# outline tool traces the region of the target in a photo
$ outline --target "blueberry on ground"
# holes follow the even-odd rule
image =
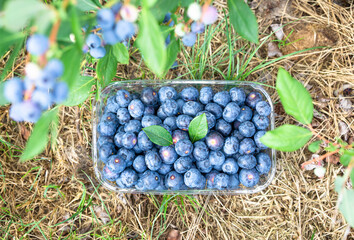
[[[260,150],[264,150],[268,148],[267,146],[263,144],[260,140],[260,138],[266,134],[266,131],[262,131],[264,130],[260,131],[257,131],[254,136],[254,140],[256,145]]]
[[[193,101],[187,101],[183,106],[182,110],[183,114],[189,115],[193,117],[199,112],[202,111],[203,108],[201,104],[197,102]]]
[[[221,91],[223,92],[219,92],[214,95],[213,100],[216,103],[224,107],[226,107],[226,106],[231,100],[231,98],[229,92],[225,91]]]
[[[235,121],[240,112],[240,107],[234,102],[229,102],[225,107],[223,111],[223,119],[228,122],[231,123]]]
[[[128,133],[128,132],[135,133],[139,133],[141,131],[142,125],[141,127],[141,122],[138,120],[130,120],[129,122],[124,125],[124,131]]]
[[[243,139],[240,143],[239,148],[239,153],[243,155],[246,154],[253,154],[251,153],[255,152],[256,148],[255,144],[253,140],[249,138],[247,138]]]
[[[207,119],[208,129],[212,129],[215,125],[216,124],[216,120],[215,116],[211,113],[207,111],[202,111],[198,112],[196,116],[199,116],[203,114],[204,112],[205,114]]]
[[[171,100],[169,99],[175,100],[177,99],[177,95],[178,95],[176,91],[173,87],[165,86],[163,88],[162,86],[158,92],[159,99],[161,103],[163,103],[167,100]]]
[[[256,130],[256,129],[253,123],[249,121],[244,121],[246,122],[241,123],[238,129],[241,135],[243,135],[245,137],[251,137],[255,134]]]
[[[129,121],[131,117],[127,108],[119,108],[117,112],[117,116],[119,123],[119,124],[123,125],[129,122]]]
[[[143,128],[148,127],[153,125],[157,125],[162,124],[162,120],[158,117],[154,115],[146,115],[142,117],[141,123]]]
[[[123,147],[127,148],[128,149],[133,149],[137,142],[137,138],[135,134],[131,132],[128,133],[125,133],[122,137],[122,143]]]
[[[176,101],[172,99],[169,99],[165,101],[161,106],[162,111],[166,114],[167,118],[169,116],[175,116],[178,112],[178,105]]]
[[[225,156],[223,152],[221,151],[210,151],[209,158],[210,163],[213,165],[221,165],[223,164],[225,160]]]
[[[188,133],[186,131],[180,130],[176,130],[172,132],[172,137],[174,145],[175,144],[180,140],[185,139],[189,139]]]
[[[137,99],[135,99],[131,101],[128,106],[128,110],[130,114],[133,118],[139,118],[143,116],[144,110],[145,109],[144,105],[141,100]]]
[[[215,129],[219,132],[225,137],[229,135],[230,135],[231,131],[232,131],[232,127],[231,124],[230,124],[224,120],[222,119],[218,119],[220,120],[217,120],[216,124]]]
[[[130,188],[134,186],[137,183],[138,179],[138,174],[132,169],[127,169],[123,171],[120,176],[122,182],[126,187]]]
[[[162,160],[165,164],[172,164],[177,160],[178,156],[176,152],[174,147],[172,146],[162,146],[164,147],[160,148],[159,153]]]
[[[158,95],[155,90],[149,87],[145,88],[144,88],[141,93],[141,101],[145,104],[149,106],[155,106],[158,102]]]
[[[190,188],[204,189],[205,187],[206,181],[205,177],[196,169],[195,168],[188,170],[184,175],[184,183]]]
[[[262,95],[258,92],[252,91],[254,92],[250,92],[247,96],[245,101],[246,105],[247,105],[251,108],[253,109],[255,108],[257,103],[261,101],[262,101]]]
[[[222,167],[223,172],[228,174],[232,175],[237,173],[239,168],[238,164],[234,158],[227,158],[223,164]]]
[[[118,155],[113,155],[109,157],[107,162],[106,165],[109,169],[110,170],[115,173],[121,173],[126,167],[126,162],[122,156],[117,154]]]
[[[222,148],[224,144],[224,139],[222,135],[218,132],[214,131],[211,131],[206,137],[206,143],[209,149],[214,151],[222,149]]]
[[[165,180],[165,185],[168,189],[175,190],[179,190],[183,184],[183,176],[175,171],[172,171],[167,174],[166,173]]]
[[[229,92],[230,92],[231,99],[232,101],[238,103],[236,104],[240,105],[244,104],[246,98],[246,94],[244,90],[241,88],[233,87],[235,88],[231,88]]]
[[[103,144],[99,147],[99,159],[104,162],[107,162],[108,158],[112,155],[116,153],[115,145],[111,143],[108,142]]]
[[[227,174],[223,173],[220,173],[216,175],[214,179],[215,188],[219,190],[225,190],[227,188],[229,180],[229,176]]]
[[[208,103],[205,107],[205,111],[207,111],[211,113],[215,116],[216,119],[218,119],[222,117],[223,110],[221,106],[219,104],[215,103]]]
[[[255,167],[257,163],[257,162],[256,158],[252,155],[241,155],[237,160],[237,162],[239,166],[240,167],[244,169],[251,169]]]
[[[212,164],[211,164],[209,159],[204,159],[206,160],[197,161],[196,164],[198,170],[203,173],[209,173],[213,168]]]
[[[239,179],[240,183],[244,185],[246,187],[253,187],[258,184],[259,180],[259,174],[257,170],[253,168],[254,169],[241,169],[240,173],[239,174]]]
[[[207,159],[209,155],[209,150],[206,144],[202,141],[198,141],[194,143],[193,157],[198,161],[201,161]]]
[[[144,191],[149,190],[153,190],[157,188],[159,186],[160,182],[160,176],[157,172],[149,170],[147,170],[141,175],[137,182],[136,187],[139,190]]]
[[[188,130],[189,125],[193,118],[191,116],[187,115],[179,115],[176,119],[176,124],[179,129],[186,131]]]
[[[203,104],[205,105],[212,101],[213,97],[213,91],[211,87],[203,87],[200,91],[199,101]]]
[[[147,170],[147,166],[146,165],[144,156],[140,155],[136,157],[133,162],[133,167],[138,173],[142,173]]]
[[[126,163],[127,168],[128,167],[132,166],[134,158],[135,158],[135,152],[133,150],[124,148],[121,148],[119,149],[117,154],[121,156],[122,156]]]
[[[269,121],[268,117],[262,116],[258,114],[255,114],[252,119],[252,121],[257,129],[258,130],[263,130],[267,129],[269,125]]]
[[[180,94],[181,98],[185,101],[194,101],[198,100],[199,94],[198,90],[196,88],[192,87],[187,87],[182,90]]]
[[[257,103],[255,107],[258,114],[262,116],[269,116],[271,112],[271,108],[269,104],[265,101],[261,101]]]
[[[106,179],[110,181],[114,181],[119,177],[119,173],[116,173],[112,171],[106,166],[104,166],[102,171],[102,175],[103,179]]]
[[[256,155],[257,162],[257,166],[256,167],[257,171],[261,174],[266,174],[270,171],[271,165],[271,160],[268,154],[264,153],[260,153]]]
[[[118,90],[116,94],[116,101],[119,105],[119,106],[123,108],[124,107],[128,107],[128,106],[132,99],[129,92],[125,90],[121,89],[122,90]]]
[[[229,175],[229,180],[228,184],[227,189],[233,190],[234,189],[238,189],[239,187],[239,185],[240,183],[238,174],[232,174],[234,175]]]
[[[178,155],[182,157],[185,157],[191,155],[193,151],[193,145],[191,141],[187,139],[181,139],[183,140],[179,140],[175,145],[175,150]]]
[[[148,168],[149,169],[153,171],[157,171],[161,166],[162,165],[162,161],[157,151],[152,150],[145,152],[145,162]]]
[[[240,112],[236,119],[237,121],[242,123],[242,122],[251,120],[253,115],[252,109],[250,109],[247,105],[246,107],[245,105],[240,107]]]
[[[181,174],[185,173],[187,171],[192,168],[193,162],[193,160],[189,157],[179,157],[174,163],[174,167],[175,171]]]

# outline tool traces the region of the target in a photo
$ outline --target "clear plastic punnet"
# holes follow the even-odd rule
[[[99,135],[97,129],[98,124],[105,107],[107,99],[111,96],[115,95],[118,90],[124,89],[132,93],[140,93],[144,87],[151,87],[157,90],[164,86],[170,86],[175,88],[179,92],[184,88],[193,86],[198,89],[207,86],[211,87],[215,92],[228,90],[234,87],[244,88],[246,94],[252,91],[256,91],[262,94],[264,100],[268,102],[272,111],[269,117],[270,123],[268,130],[274,130],[274,111],[273,104],[269,95],[262,87],[260,84],[248,82],[214,80],[130,80],[128,81],[121,81],[110,84],[99,93],[97,95],[93,103],[92,132],[93,132],[92,141],[92,153],[93,165],[96,177],[103,186],[109,190],[119,193],[133,193],[156,194],[174,194],[187,195],[201,194],[205,195],[212,194],[227,195],[250,194],[262,191],[270,185],[275,175],[276,169],[276,151],[273,149],[264,150],[270,157],[272,161],[272,165],[268,174],[260,176],[260,180],[258,184],[251,188],[247,188],[241,185],[239,189],[229,190],[201,189],[177,190],[157,190],[141,191],[131,188],[127,189],[118,187],[115,182],[107,181],[102,175],[102,171],[105,164],[99,159],[97,142]]]

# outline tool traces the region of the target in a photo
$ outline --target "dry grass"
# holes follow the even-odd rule
[[[179,229],[184,239],[310,239],[313,233],[315,239],[354,239],[354,235],[343,218],[335,209],[337,195],[333,189],[333,183],[336,176],[342,173],[342,166],[331,164],[327,165],[327,174],[323,179],[319,179],[311,172],[303,172],[299,167],[301,163],[310,158],[311,154],[305,149],[292,153],[279,153],[276,177],[270,187],[259,194],[235,196],[206,196],[180,197],[133,195],[117,195],[97,186],[92,169],[91,158],[91,111],[88,103],[80,107],[62,108],[60,114],[60,128],[56,148],[48,147],[38,160],[20,164],[17,157],[20,149],[24,147],[26,134],[20,134],[20,129],[31,129],[30,125],[11,122],[8,115],[8,108],[0,107],[0,137],[10,144],[0,144],[0,197],[0,232],[5,238],[46,239],[59,239],[60,235],[67,236],[71,239],[113,237],[117,239],[157,239],[160,231],[164,240],[169,230],[173,228]],[[330,48],[316,50],[283,60],[259,71],[249,77],[249,80],[260,80],[273,87],[278,66],[291,67],[290,72],[309,87],[316,109],[320,113],[314,120],[316,129],[331,139],[340,135],[338,120],[342,121],[349,125],[351,137],[354,131],[353,113],[343,111],[339,106],[339,98],[334,92],[346,84],[353,84],[354,74],[353,62],[354,56],[354,5],[345,8],[324,0],[313,1],[299,0],[292,1],[292,12],[267,7],[273,1],[259,0],[254,3],[260,23],[263,38],[269,34],[269,25],[273,23],[291,23],[284,29],[287,33],[294,29],[291,41],[298,39],[300,31],[305,29],[302,36],[304,40],[281,50],[289,52],[319,45],[324,42],[330,44]],[[118,75],[125,78],[139,78],[139,61],[129,66],[120,66]],[[209,54],[225,47],[225,33],[221,32],[214,37]],[[285,115],[279,103],[276,103],[277,125],[294,121]],[[257,66],[266,56],[266,49],[262,48],[251,63],[251,67]],[[173,78],[186,72],[186,68],[183,66],[169,74],[167,78]],[[221,78],[209,69],[202,75],[206,79]],[[277,96],[273,89],[269,88],[273,100],[277,102]],[[218,7],[222,8],[227,4],[223,1],[215,1]],[[49,188],[45,196],[45,190],[48,185],[56,185],[61,189]],[[161,210],[160,205],[168,207],[165,216]],[[218,59],[207,59],[210,64]],[[66,220],[66,222],[57,226],[53,225]],[[16,67],[17,71],[21,73],[22,67]],[[106,208],[112,220],[105,213]]]

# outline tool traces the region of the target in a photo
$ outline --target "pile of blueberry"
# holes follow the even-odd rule
[[[89,34],[86,40],[86,44],[83,50],[85,52],[89,51],[92,57],[99,59],[105,56],[106,52],[104,45],[113,45],[119,42],[127,44],[127,41],[136,33],[137,27],[135,23],[138,17],[138,9],[134,5],[128,4],[123,4],[120,2],[109,8],[103,8],[97,12],[97,21],[98,25],[95,27],[97,34]],[[102,37],[103,41],[99,38]]]
[[[43,112],[49,108],[55,103],[60,103],[64,101],[68,94],[68,87],[65,82],[57,81],[62,76],[64,69],[63,63],[58,59],[52,59],[46,62],[45,54],[49,48],[49,41],[46,36],[35,34],[30,37],[27,41],[27,50],[31,55],[39,57],[39,65],[35,63],[31,62],[26,65],[25,70],[26,74],[24,80],[16,77],[6,81],[4,89],[4,94],[8,101],[12,103],[10,110],[10,116],[13,120],[18,121],[37,122]]]
[[[261,174],[267,174],[271,167],[271,159],[264,151],[267,147],[258,140],[263,136],[269,125],[269,116],[272,109],[259,92],[254,91],[247,94],[242,88],[233,87],[228,91],[214,92],[211,87],[202,87],[199,92],[195,87],[184,88],[179,94],[173,87],[165,86],[156,91],[149,87],[143,89],[140,94],[132,93],[122,89],[117,91],[116,95],[109,97],[98,126],[99,137],[97,141],[99,158],[104,164],[102,175],[106,180],[113,181],[121,188],[135,188],[142,191],[151,190],[168,190],[205,189],[205,188],[222,190],[239,188],[240,183],[245,187],[252,187],[258,184]],[[169,146],[160,146],[153,143],[142,129],[154,125],[163,126],[171,135],[174,143]],[[193,144],[188,134],[189,125],[192,119],[205,113],[208,127],[208,134],[202,139]]]

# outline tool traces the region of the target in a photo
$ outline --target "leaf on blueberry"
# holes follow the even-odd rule
[[[189,128],[189,135],[192,142],[193,143],[203,138],[207,135],[208,131],[208,125],[206,115],[205,113],[204,113],[197,117],[196,117],[191,121],[188,130]]]
[[[168,146],[172,144],[173,144],[173,142],[171,134],[164,128],[158,125],[154,125],[147,127],[143,128],[143,130],[151,141],[152,142],[155,144],[162,146]]]

